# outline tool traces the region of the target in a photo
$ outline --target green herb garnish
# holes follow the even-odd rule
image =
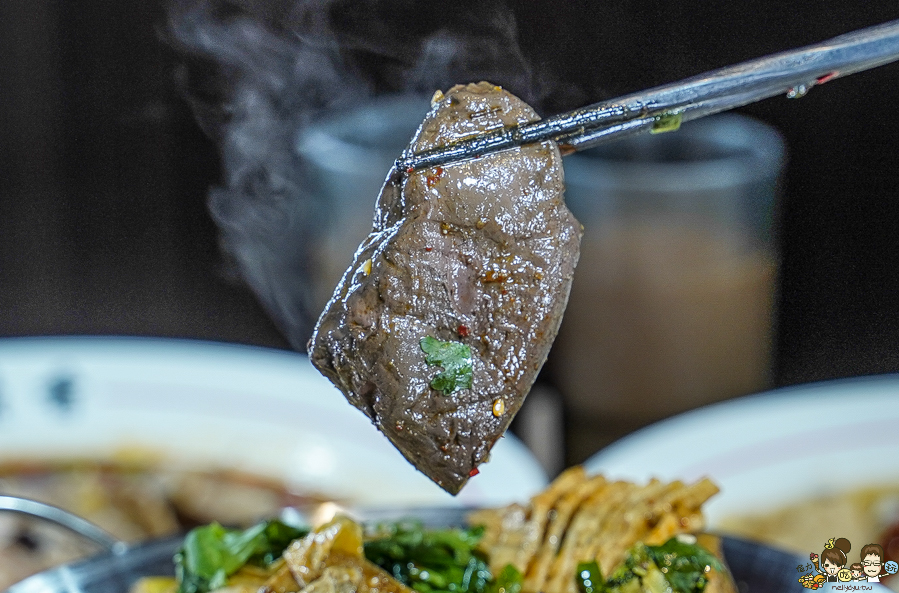
[[[702,591],[708,582],[708,571],[712,569],[722,571],[722,566],[718,559],[710,552],[697,544],[686,543],[675,537],[660,546],[648,546],[649,553],[656,565],[662,572],[674,591],[679,592]]]
[[[473,379],[471,350],[469,346],[458,342],[445,342],[429,336],[420,339],[420,346],[426,355],[425,359],[428,365],[437,365],[442,366],[444,370],[437,374],[430,382],[431,387],[448,395],[458,390],[471,388]]]
[[[488,583],[487,593],[521,593],[523,578],[522,574],[513,565],[508,564],[492,582]]]
[[[483,528],[431,530],[425,530],[419,523],[404,522],[381,527],[376,537],[364,543],[364,552],[367,559],[381,567],[400,582],[421,593],[520,593],[522,577],[514,567],[509,566],[494,579],[489,569],[486,558],[476,547],[483,534]]]
[[[603,578],[601,570],[597,562],[593,561],[578,564],[576,572],[576,582],[580,593],[601,593],[605,591],[605,579]]]
[[[653,593],[699,593],[705,589],[711,569],[722,570],[722,566],[718,559],[706,549],[694,543],[686,543],[675,537],[660,546],[646,546],[640,543],[629,551],[624,563],[611,574],[609,578],[598,591],[610,593],[623,593],[633,591],[641,591]]]
[[[680,128],[683,118],[681,113],[670,112],[661,115],[657,117],[650,131],[651,134],[664,133],[678,130]]]
[[[182,547],[175,556],[176,574],[179,584],[179,593],[204,593],[224,586],[229,576],[248,563],[266,565],[278,558],[291,541],[304,536],[308,531],[295,528],[278,521],[266,521],[245,530],[226,529],[217,522],[193,529],[186,536]]]

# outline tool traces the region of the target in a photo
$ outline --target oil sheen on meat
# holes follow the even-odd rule
[[[472,161],[405,174],[392,171],[378,199],[371,234],[365,239],[319,320],[309,348],[312,363],[341,389],[352,404],[362,410],[416,468],[455,495],[488,457],[491,448],[509,426],[539,372],[559,328],[578,257],[581,227],[563,202],[564,180],[560,154],[554,142],[546,142],[486,156]],[[454,87],[435,103],[413,139],[409,150],[421,151],[464,140],[478,134],[539,119],[528,105],[499,87],[484,82]],[[428,364],[420,341],[426,336],[470,346],[472,357],[472,386],[449,393],[433,389],[429,384],[442,367]]]

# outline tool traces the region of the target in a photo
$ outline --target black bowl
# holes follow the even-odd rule
[[[6,593],[126,593],[131,585],[143,576],[173,575],[172,557],[183,539],[178,536],[134,546],[121,554],[103,554],[76,563],[60,566],[34,575],[12,586]],[[737,538],[723,537],[723,551],[740,593],[781,593],[806,591],[798,582],[797,566],[805,563],[805,559],[789,553]]]

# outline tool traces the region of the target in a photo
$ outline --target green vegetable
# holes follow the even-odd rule
[[[580,593],[601,593],[605,591],[605,582],[600,567],[596,561],[579,563],[576,570],[576,581]]]
[[[179,584],[179,593],[203,593],[224,586],[228,577],[247,563],[265,565],[278,558],[291,541],[304,536],[308,531],[295,528],[278,521],[266,521],[245,530],[226,529],[217,522],[191,530],[186,536],[182,547],[175,556],[176,574]]]
[[[626,593],[635,592],[664,593],[671,591],[675,593],[695,593],[703,591],[708,583],[708,570],[722,570],[722,565],[714,555],[695,543],[687,543],[675,537],[660,546],[646,546],[640,543],[629,551],[624,563],[610,575],[605,584],[606,590],[610,593]]]
[[[521,573],[513,565],[509,564],[502,570],[495,580],[488,584],[487,589],[487,593],[521,593],[522,585],[523,578]]]
[[[431,380],[430,385],[433,389],[443,392],[448,395],[460,389],[471,388],[473,379],[471,350],[469,346],[458,342],[444,342],[428,336],[420,339],[420,347],[425,352],[427,364],[442,366],[444,370],[439,373]]]
[[[522,577],[514,567],[508,566],[494,579],[490,571],[485,556],[475,548],[483,535],[483,528],[433,530],[425,530],[419,523],[405,522],[381,527],[375,537],[364,544],[365,557],[382,568],[402,583],[421,593],[520,593]]]
[[[670,539],[664,545],[648,547],[649,553],[655,564],[660,569],[675,592],[690,592],[703,590],[708,582],[708,571],[712,569],[722,571],[722,565],[714,555],[697,544],[685,543],[676,537]]]
[[[666,113],[657,117],[650,131],[651,134],[663,133],[677,130],[680,128],[682,121],[682,114],[680,113],[670,112],[672,113]]]

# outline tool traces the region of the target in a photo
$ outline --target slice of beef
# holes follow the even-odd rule
[[[544,362],[559,327],[578,256],[581,227],[563,203],[563,168],[556,144],[547,142],[487,156],[473,161],[401,175],[392,171],[378,199],[372,232],[355,253],[354,260],[320,318],[310,345],[311,362],[343,391],[350,402],[364,412],[412,464],[453,495],[461,489],[514,418]],[[419,151],[463,140],[479,133],[537,120],[537,115],[529,106],[499,87],[483,82],[455,87],[437,101],[412,140],[410,150]],[[436,390],[430,382],[446,368],[428,363],[421,342],[426,336],[471,347],[472,387]]]

